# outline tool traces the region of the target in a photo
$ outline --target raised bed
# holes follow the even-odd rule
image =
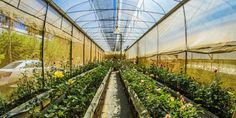
[[[199,115],[201,118],[220,118],[211,112],[202,107],[198,107],[198,109],[203,111],[204,112],[200,112]],[[173,96],[177,98],[181,97],[179,96],[181,95],[177,94],[177,92],[170,88],[166,86],[159,82],[157,82],[157,85],[163,87],[165,87],[172,95]],[[197,105],[197,104],[188,98],[182,95],[180,96],[183,97],[187,103],[188,102],[194,104],[196,107]]]
[[[160,73],[162,71],[158,71],[159,73],[159,74],[155,74],[157,73],[155,69],[157,68],[149,68],[147,73],[147,71],[144,73],[147,74],[152,78],[157,81],[158,85],[165,87],[169,90],[171,94],[175,96],[179,96],[178,93],[182,94],[181,96],[185,98],[185,100],[193,104],[197,105],[201,105],[202,106],[198,108],[204,111],[200,114],[201,117],[208,118],[215,118],[224,117],[231,118],[232,116],[228,114],[227,115],[229,116],[226,116],[226,111],[224,115],[223,113],[219,114],[221,112],[217,112],[209,108],[214,107],[215,104],[214,104],[207,109],[207,107],[205,108],[206,104],[205,106],[204,102],[200,102],[199,104],[192,100],[195,100],[195,98],[199,98],[194,95],[194,92],[200,90],[204,90],[204,88],[199,85],[198,84],[198,83],[193,80],[186,77],[185,78],[181,76],[174,75],[168,72],[164,71],[163,71],[164,73]],[[219,90],[219,88],[216,88],[217,87],[213,86],[217,89],[217,93],[211,94],[206,98],[210,98],[216,95],[216,98],[224,96],[229,96],[226,94],[222,95],[222,92],[225,93],[227,92],[223,92],[223,90]],[[223,99],[224,101],[227,105],[224,105],[224,107],[222,105],[218,105],[218,107],[221,106],[222,110],[225,106],[227,109],[228,105],[234,104],[232,102],[231,100],[227,100]],[[206,87],[205,88],[206,90],[210,90]],[[204,97],[201,97],[201,99],[204,99]],[[169,76],[165,78],[164,78],[165,76]],[[186,79],[186,81],[182,81],[185,79]],[[186,95],[187,97],[183,96]],[[233,104],[230,104],[228,103],[232,103]],[[215,112],[216,114],[212,113]],[[177,80],[174,79],[178,78],[177,79]],[[165,75],[166,73],[167,75]],[[188,88],[189,86],[189,90]],[[206,95],[205,93],[204,95]],[[229,111],[228,109],[227,111]],[[216,78],[217,80],[217,77]],[[217,116],[218,115],[220,116]]]
[[[32,115],[29,112],[32,110],[38,111],[42,111],[44,109],[51,103],[51,99],[50,96],[55,90],[56,89],[52,89],[50,90],[45,92],[38,95],[30,100],[29,100],[26,102],[16,107],[5,114],[1,116],[0,117],[7,118],[20,116],[23,117],[28,117]],[[81,74],[70,79],[71,80],[75,80],[75,79],[83,76],[87,73],[93,70],[94,69],[90,70]],[[60,98],[64,95],[60,96],[57,97]],[[61,83],[64,84],[66,83]],[[53,98],[56,99],[58,98]]]
[[[92,116],[93,112],[95,109],[97,104],[96,101],[99,97],[100,96],[104,85],[110,73],[111,69],[109,71],[108,69],[104,69],[108,67],[98,68],[100,67],[96,68],[96,72],[95,70],[87,74],[74,84],[59,98],[53,101],[52,104],[51,104],[40,113],[35,116],[40,117],[46,117],[44,116],[51,117],[81,117],[86,114],[86,116]],[[65,107],[69,109],[71,110],[66,113],[63,115],[65,116],[58,116],[58,114],[61,109],[55,109],[54,110],[55,106],[63,108]],[[73,102],[72,106],[70,106],[71,104],[69,101],[70,107],[66,106],[68,105],[67,101],[65,104],[64,102],[69,100],[70,102],[70,96],[79,97],[83,97],[74,99],[77,101],[78,99],[78,104],[77,104]],[[96,90],[93,96],[93,100],[91,98],[91,101],[88,99],[87,98],[89,95],[90,99],[92,96],[88,94],[90,94],[94,92],[94,90]],[[90,106],[83,107],[81,106],[83,103],[85,104],[87,105],[88,101],[90,104]],[[107,70],[100,73],[101,72],[97,70],[102,70],[100,69],[105,70],[103,69]],[[79,108],[74,109],[75,106],[79,106],[81,107]],[[88,100],[84,101],[82,99],[86,98]],[[73,90],[79,90],[78,93]],[[100,79],[99,79],[102,75],[104,77]],[[51,114],[52,113],[51,111],[57,110]],[[81,100],[84,102],[82,103],[81,105]],[[106,72],[106,75],[104,75],[105,73],[103,72]],[[91,87],[95,85],[96,87]],[[71,111],[72,110],[74,112],[71,112]],[[100,84],[99,85],[99,86],[96,85]],[[73,113],[73,115],[71,114],[72,113]]]
[[[45,88],[47,89],[41,89],[34,90],[34,92],[27,93],[23,96],[18,97],[20,98],[14,99],[9,103],[7,103],[4,99],[3,102],[3,106],[0,106],[0,116],[5,114],[16,107],[21,105],[22,104],[35,98],[39,95],[46,92],[51,89],[56,87],[49,85],[48,84]],[[60,80],[63,80],[56,82],[59,84],[78,75],[90,70],[98,66],[100,64],[96,63],[89,63],[79,68],[75,68],[71,73],[65,72],[63,76]],[[56,74],[53,71],[63,71],[63,69],[59,68],[56,70],[52,70],[52,72],[47,73],[45,74],[49,74],[49,77],[48,75],[47,80],[54,80],[56,79],[52,77],[55,76],[50,74]],[[49,83],[51,83],[56,84],[51,81],[47,82]],[[25,86],[29,86],[27,85],[22,85]],[[12,96],[15,96],[13,93]],[[37,83],[35,84],[39,84],[41,83]],[[16,94],[18,94],[17,92]],[[20,86],[21,88],[21,85]]]
[[[135,107],[134,107],[137,112],[136,118],[137,117],[200,117],[198,113],[202,111],[197,109],[197,107],[190,103],[186,102],[183,98],[179,99],[180,98],[175,98],[170,92],[166,90],[166,88],[159,86],[156,85],[156,82],[149,77],[134,69],[130,68],[125,68],[125,69],[121,71],[122,78],[126,87],[127,91],[129,91],[128,95],[133,96],[130,98],[133,98],[132,102],[133,102]],[[143,104],[141,107],[143,106],[149,116],[143,116],[141,115],[143,110],[139,111],[140,107],[139,104]],[[134,101],[138,101],[139,105],[135,105]],[[135,92],[130,92],[131,91],[129,90],[133,91]]]
[[[128,86],[128,82],[122,78],[121,73],[120,75],[121,71],[119,71],[119,74],[121,82],[124,87],[126,96],[128,97],[129,102],[132,106],[132,109],[134,117],[143,118],[149,118],[151,117],[148,112],[148,111],[142,103],[138,97],[138,95]]]
[[[84,118],[91,118],[95,117],[95,113],[98,109],[99,102],[102,96],[102,94],[103,94],[106,87],[108,83],[110,76],[111,73],[113,69],[111,68],[110,68],[107,74],[104,78],[95,95],[88,108],[84,116]]]

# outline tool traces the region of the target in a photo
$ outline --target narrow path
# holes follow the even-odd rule
[[[132,112],[129,105],[127,96],[126,96],[124,91],[123,88],[122,84],[119,77],[118,72],[114,71],[116,72],[112,72],[110,77],[105,96],[103,106],[101,107],[101,111],[99,115],[98,114],[99,118],[132,118]]]

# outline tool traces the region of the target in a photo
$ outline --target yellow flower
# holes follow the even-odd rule
[[[58,78],[63,78],[64,76],[63,72],[61,71],[58,71],[54,72],[54,73],[53,77]]]
[[[156,89],[157,92],[159,93],[161,90],[161,88]]]
[[[184,105],[182,105],[180,109],[181,111],[185,109],[187,107]]]
[[[187,103],[186,106],[188,107],[192,107],[194,105],[190,103]]]
[[[141,83],[145,82],[143,81],[145,80],[141,80]]]
[[[171,97],[170,100],[173,101],[174,101],[174,97]]]
[[[72,85],[75,81],[71,79],[67,81],[68,86],[69,85]]]
[[[182,111],[189,107],[192,107],[193,105],[194,104],[188,103],[186,104],[181,106],[180,110]]]
[[[154,74],[150,74],[150,77],[155,77],[155,75]]]

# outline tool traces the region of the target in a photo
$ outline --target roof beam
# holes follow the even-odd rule
[[[121,11],[135,11],[148,13],[161,15],[165,15],[165,13],[158,12],[145,10],[133,9],[127,9],[121,8],[119,9],[98,9],[90,10],[92,9],[82,10],[69,11],[65,12],[69,14],[73,13],[88,12],[93,12],[94,10],[97,11],[101,12],[106,11],[112,11],[116,10]]]
[[[104,21],[116,21],[116,19],[100,19],[98,20],[84,20],[76,21],[77,23],[84,22],[91,22]],[[151,23],[157,23],[152,21],[136,20],[132,20],[124,19],[119,19],[119,21],[124,21],[128,22],[131,21],[138,22]]]
[[[115,28],[112,26],[110,27],[85,27],[82,29],[95,29],[104,28],[102,29],[111,28]],[[125,28],[138,29],[149,29],[147,28],[134,27],[119,27],[119,29]]]

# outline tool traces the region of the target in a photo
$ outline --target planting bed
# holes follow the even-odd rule
[[[46,105],[53,98],[57,98],[61,93],[60,91],[56,92],[57,89],[64,85],[67,80],[71,78],[74,79],[73,77],[75,76],[77,77],[82,76],[86,73],[82,74],[80,73],[82,73],[92,69],[98,66],[99,65],[95,63],[91,63],[74,70],[73,73],[68,73],[61,71],[52,71],[47,73],[47,81],[45,81],[46,85],[44,90],[39,87],[40,85],[40,81],[37,82],[33,81],[24,80],[21,85],[20,83],[17,88],[12,95],[14,98],[10,101],[0,100],[0,116],[6,113],[4,116],[9,116],[20,115],[24,113],[29,111],[40,104],[45,103],[41,101],[46,101]],[[43,105],[39,106],[43,108]]]
[[[86,111],[92,100],[95,95],[96,92],[102,81],[106,75],[109,69],[109,67],[104,66],[100,66],[98,67],[86,74],[80,78],[75,79],[77,80],[72,81],[68,81],[67,85],[71,87],[69,87],[64,88],[65,92],[64,96],[54,102],[52,102],[52,104],[40,114],[40,116],[49,117],[82,117],[85,115]]]
[[[129,117],[146,117],[160,118],[164,117],[183,118],[216,118],[218,117],[231,118],[235,108],[235,96],[220,87],[220,78],[218,78],[216,73],[216,79],[208,86],[203,86],[192,79],[180,74],[173,74],[162,68],[159,68],[155,66],[149,66],[145,67],[138,65],[134,65],[128,62],[119,62],[105,61],[98,64],[93,64],[85,66],[79,70],[73,72],[78,73],[84,73],[82,74],[72,74],[64,76],[66,74],[56,70],[53,75],[46,75],[51,79],[46,81],[46,92],[40,92],[36,94],[29,94],[32,96],[21,102],[24,104],[19,104],[19,106],[7,111],[2,117],[80,117],[84,117],[89,118],[106,116],[108,115],[113,116],[119,114],[117,111],[118,110],[117,105],[121,107],[120,116],[123,112],[127,115],[122,109],[130,108]],[[118,98],[122,89],[124,89],[122,97],[128,97],[128,103],[122,106],[123,105],[116,100],[125,100],[122,98]],[[104,109],[117,109],[112,111],[117,113],[104,112]],[[2,104],[2,109],[6,110],[6,104]],[[115,68],[113,72],[111,68]],[[109,73],[113,73],[111,77]],[[115,83],[117,84],[115,88]]]
[[[168,116],[175,117],[183,117],[187,118],[192,117],[199,117],[198,114],[200,111],[194,106],[190,103],[185,103],[187,102],[183,99],[175,98],[164,88],[157,86],[157,84],[154,80],[138,71],[134,69],[129,68],[121,70],[121,74],[124,81],[131,90],[135,92],[135,94],[137,94],[137,97],[132,97],[140,99],[136,101],[140,101],[139,106],[143,106],[148,110],[147,114],[151,117],[170,117]]]
[[[149,66],[151,67],[144,69],[146,74],[150,75],[151,77],[169,87],[179,92],[192,100],[203,107],[220,117],[222,117],[231,118],[236,107],[236,102],[235,95],[220,87],[221,82],[219,76],[218,78],[217,73],[216,73],[214,81],[210,84],[211,85],[205,86],[201,85],[191,78],[180,74],[175,74],[171,73],[164,69],[153,66]]]

